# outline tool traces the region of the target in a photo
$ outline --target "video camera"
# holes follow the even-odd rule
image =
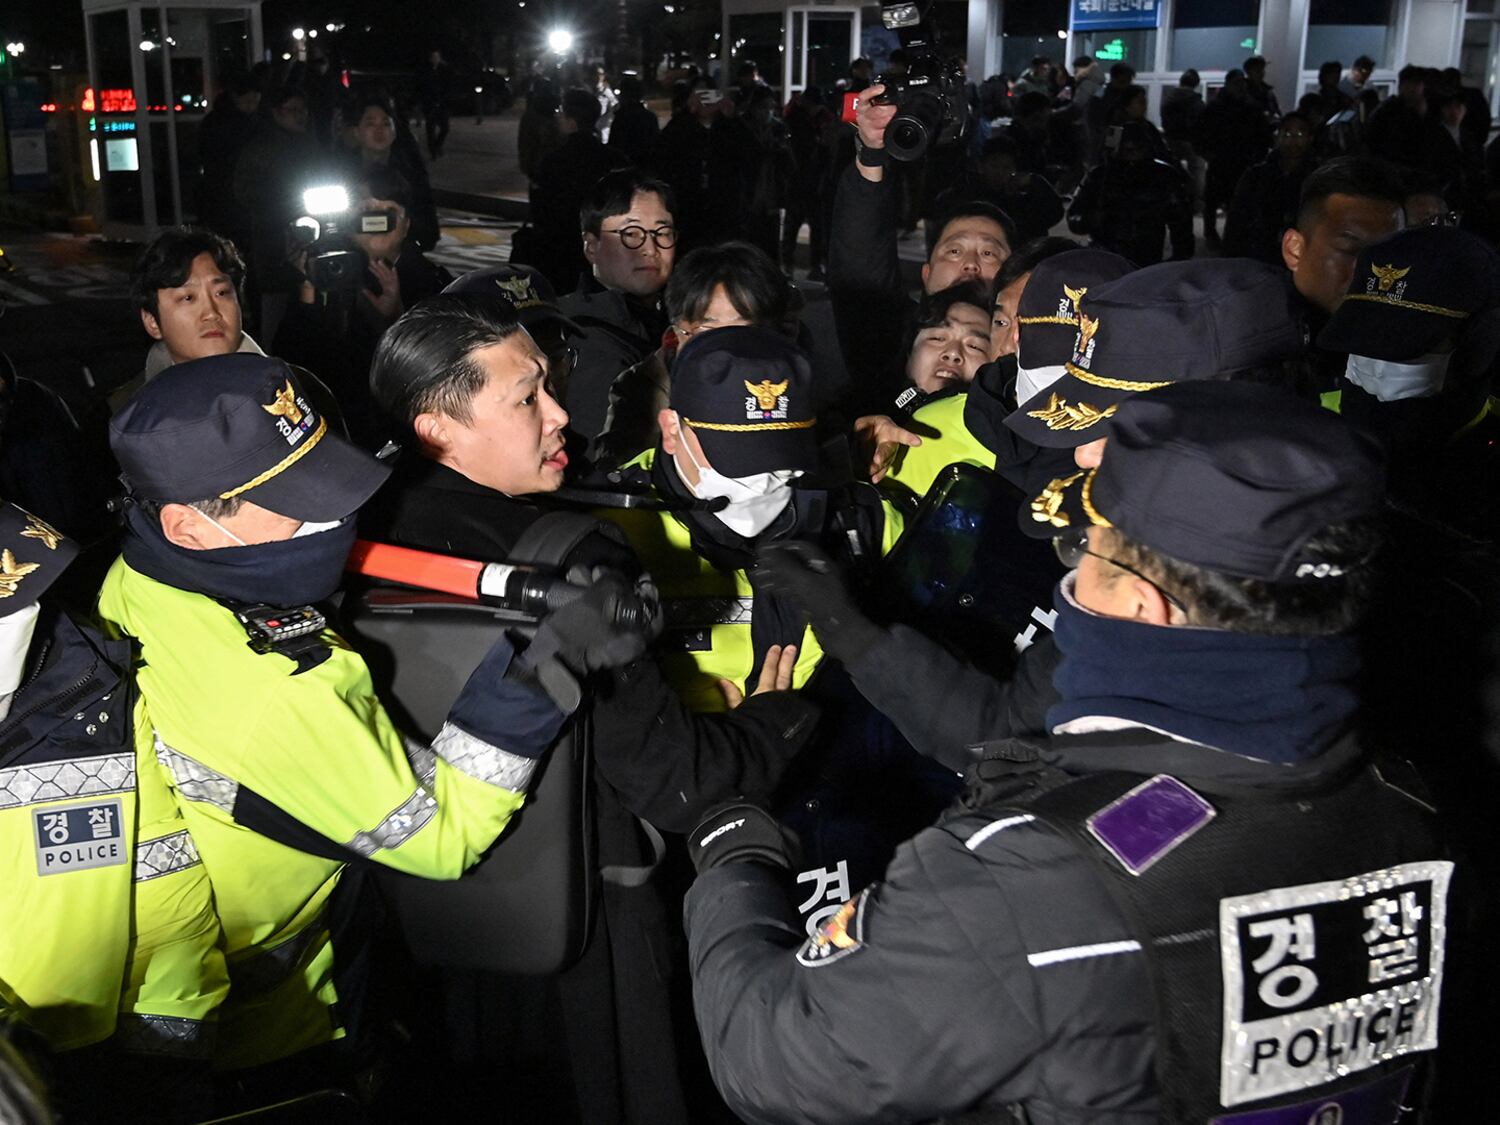
[[[958,57],[940,50],[940,36],[936,24],[927,18],[932,0],[910,0],[882,5],[881,16],[884,26],[898,33],[909,61],[905,75],[880,75],[873,80],[886,88],[877,100],[881,104],[896,104],[897,110],[885,133],[886,150],[894,160],[909,161],[920,160],[933,145],[962,137],[967,125],[969,110],[962,64]],[[859,94],[845,96],[844,120],[853,123]]]
[[[308,257],[306,273],[315,288],[325,291],[354,290],[361,285],[369,263],[368,256],[351,240],[353,234],[386,234],[394,230],[399,220],[398,211],[392,208],[363,210],[352,208],[348,191],[341,185],[311,187],[303,192],[303,214],[291,222],[294,250],[306,250]]]

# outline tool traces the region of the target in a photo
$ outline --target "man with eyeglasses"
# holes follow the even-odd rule
[[[1431,1061],[1462,989],[1448,987],[1464,895],[1433,809],[1412,788],[1405,763],[1373,756],[1354,734],[1360,653],[1353,631],[1372,595],[1384,482],[1378,445],[1330,413],[1264,384],[1199,382],[1170,385],[1123,398],[1101,429],[1108,439],[1099,464],[1067,485],[1085,513],[1058,549],[1075,568],[1058,587],[1056,696],[1037,738],[994,741],[970,773],[964,801],[901,848],[883,878],[849,900],[809,938],[784,890],[792,859],[778,823],[743,801],[709,815],[687,839],[699,876],[684,906],[699,1026],[718,1088],[745,1121],[1182,1122],[1343,1121],[1390,1125],[1431,1095]]]
[[[668,325],[661,297],[674,266],[677,239],[672,188],[633,168],[604,175],[586,198],[580,212],[582,252],[590,267],[575,291],[561,300],[560,309],[583,329],[576,344],[577,362],[563,400],[569,412],[573,431],[590,440],[605,429],[610,386],[618,375],[660,347]]]

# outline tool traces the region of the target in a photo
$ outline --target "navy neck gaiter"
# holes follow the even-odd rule
[[[1163,627],[1091,614],[1071,599],[1071,575],[1060,584],[1055,596],[1055,638],[1062,657],[1053,682],[1063,700],[1047,711],[1047,729],[1088,715],[1119,718],[1252,759],[1289,765],[1318,755],[1350,727],[1357,700],[1353,682],[1359,669],[1358,646],[1351,635],[1316,637],[1269,636],[1190,627]]]

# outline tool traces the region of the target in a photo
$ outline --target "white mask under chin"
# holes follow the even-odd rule
[[[1384,403],[1414,398],[1435,396],[1442,391],[1452,353],[1425,355],[1410,363],[1400,363],[1352,354],[1348,356],[1345,377],[1352,383]]]
[[[1055,382],[1065,373],[1065,365],[1055,365],[1037,368],[1027,368],[1018,364],[1015,395],[1017,406],[1022,405]]]
[[[753,539],[772,524],[791,500],[791,482],[802,473],[797,470],[781,470],[734,478],[724,476],[715,470],[699,464],[683,440],[679,446],[698,471],[698,483],[687,485],[696,497],[706,500],[725,498],[729,504],[713,514],[732,531],[744,538]]]
[[[0,719],[4,719],[8,714],[25,672],[26,658],[32,640],[40,609],[39,602],[33,604],[0,619]]]
[[[320,522],[305,521],[292,536],[293,539],[305,537],[321,533],[339,527],[344,521],[339,519],[334,521]]]

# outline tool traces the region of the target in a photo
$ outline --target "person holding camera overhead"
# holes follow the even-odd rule
[[[350,194],[354,203],[348,241],[364,262],[365,269],[347,268],[337,273],[323,270],[320,244],[312,244],[294,258],[302,277],[296,301],[288,309],[272,346],[275,355],[323,374],[333,389],[353,440],[368,448],[377,448],[387,438],[378,420],[368,390],[368,370],[381,334],[410,306],[441,291],[453,278],[445,268],[428,260],[411,238],[412,189],[393,168],[369,168]],[[362,233],[369,225],[380,229]]]

